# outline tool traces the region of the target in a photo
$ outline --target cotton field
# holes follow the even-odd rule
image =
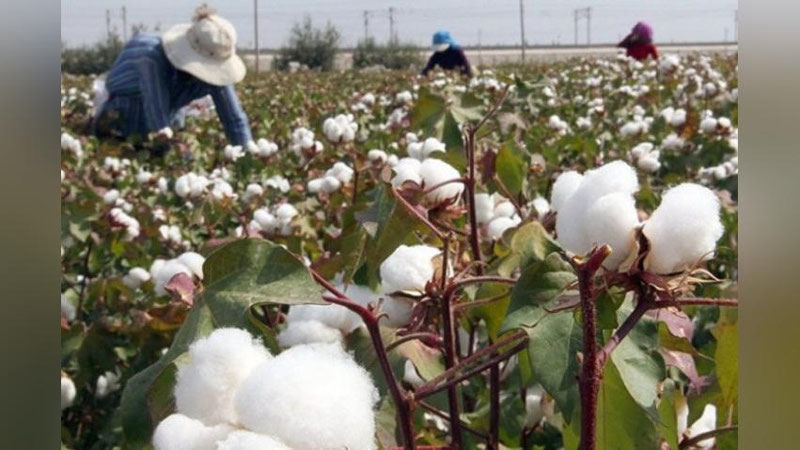
[[[589,438],[600,448],[737,448],[737,399],[738,65],[736,57],[695,54],[641,62],[625,57],[578,59],[545,65],[480,70],[470,79],[444,71],[424,77],[409,72],[267,73],[236,85],[253,132],[253,141],[237,147],[228,142],[210,102],[195,102],[180,113],[184,120],[149,136],[121,140],[96,138],[87,128],[95,100],[92,77],[62,76],[61,132],[61,419],[63,448],[256,449],[526,448],[575,449]]]

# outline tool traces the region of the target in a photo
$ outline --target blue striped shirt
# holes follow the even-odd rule
[[[170,63],[164,51],[160,36],[140,32],[127,43],[115,61],[106,78],[106,87],[110,96],[108,101],[103,107],[103,112],[109,109],[116,109],[124,120],[120,132],[124,135],[135,133],[146,134],[169,126],[179,109],[194,100],[210,94],[228,138],[235,145],[245,145],[252,137],[248,120],[232,85],[224,86],[215,86],[204,82],[184,71],[179,70]]]

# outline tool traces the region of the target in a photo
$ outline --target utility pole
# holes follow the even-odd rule
[[[122,5],[122,17],[123,41],[127,41],[127,22],[126,7]]]
[[[579,45],[578,44],[578,23],[580,18],[586,18],[586,41],[588,46],[591,42],[591,7],[587,7],[585,8],[578,8],[574,10],[574,38],[575,46]]]
[[[389,7],[388,12],[389,10],[389,20],[390,24],[389,41],[390,43],[394,41],[395,37],[394,24],[394,9],[393,7]]]
[[[738,10],[737,8],[734,12],[734,32],[733,30],[734,41],[738,43]]]
[[[368,16],[369,14],[367,10],[363,10],[364,30],[364,38],[365,42],[367,40],[369,36],[368,29]]]
[[[254,39],[255,61],[255,71],[257,75],[260,70],[260,58],[258,28],[258,0],[254,0]]]
[[[524,7],[523,0],[519,0],[520,18],[520,22],[521,44],[520,42],[521,48],[521,61],[524,62],[525,60],[525,46],[526,48],[524,29]]]
[[[111,40],[110,15],[110,10],[106,8],[106,22],[107,40],[109,41]]]
[[[482,31],[479,27],[478,32],[478,50],[479,66],[482,66]]]

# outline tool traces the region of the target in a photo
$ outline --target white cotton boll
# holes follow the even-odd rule
[[[194,252],[185,252],[176,259],[183,264],[191,271],[193,275],[202,280],[203,278],[203,265],[205,261],[204,257],[198,253]]]
[[[418,184],[422,184],[422,178],[420,174],[420,171],[422,163],[418,159],[410,158],[401,158],[392,169],[395,173],[395,175],[391,181],[393,187],[400,187],[404,182],[411,181]]]
[[[248,201],[258,197],[262,196],[264,192],[263,186],[253,183],[247,185],[245,192],[243,196],[243,200]]]
[[[716,407],[712,404],[707,404],[704,409],[701,417],[690,426],[686,432],[686,434],[690,439],[696,436],[716,429]],[[715,443],[715,438],[708,438],[694,445],[699,448],[713,448]]]
[[[568,171],[561,173],[553,185],[551,196],[551,209],[554,211],[558,211],[567,200],[579,188],[584,176],[576,171]]]
[[[409,142],[406,148],[407,153],[409,157],[421,161],[424,159],[423,153],[423,149],[424,143],[416,141],[412,141],[414,142]]]
[[[234,396],[242,383],[258,365],[272,358],[260,342],[244,330],[233,328],[218,328],[209,335],[194,342],[189,348],[189,363],[178,367],[177,379],[174,393],[178,412],[199,420],[208,425],[223,423],[240,424],[234,408]]]
[[[150,182],[152,178],[152,173],[145,170],[141,170],[136,174],[136,179],[139,184],[145,184]]]
[[[505,231],[518,225],[521,223],[521,219],[517,215],[512,217],[496,217],[490,221],[487,227],[487,235],[492,239],[500,239]]]
[[[531,203],[531,205],[536,212],[537,213],[537,217],[541,218],[545,216],[551,210],[549,202],[545,198],[541,196],[537,196]]]
[[[151,276],[149,272],[143,268],[139,267],[135,267],[130,269],[128,273],[122,279],[123,284],[128,287],[132,289],[137,289],[144,283],[150,280]]]
[[[276,215],[281,221],[290,220],[298,214],[298,212],[296,208],[290,204],[286,203],[282,203],[276,210]]]
[[[284,177],[280,175],[274,175],[266,180],[264,183],[264,187],[276,189],[283,193],[289,192],[290,186],[289,181]]]
[[[639,144],[632,149],[630,153],[635,158],[639,158],[645,155],[650,153],[654,148],[653,144],[649,142],[645,142]]]
[[[422,159],[428,158],[432,153],[437,152],[446,152],[446,146],[444,143],[433,137],[428,137],[424,142],[421,149],[422,153]]]
[[[720,205],[719,200],[713,192],[707,188],[693,183],[685,183],[666,191],[660,204],[643,227],[643,232],[650,244],[650,252],[645,261],[645,269],[653,273],[667,274],[684,270],[704,259],[712,257],[717,242],[721,237],[724,231],[719,215]]]
[[[76,309],[74,305],[67,300],[62,292],[60,299],[60,305],[61,317],[70,322],[74,320],[76,316]]]
[[[725,117],[720,117],[717,121],[717,125],[721,128],[726,129],[730,129],[732,125],[731,121],[729,118]]]
[[[613,193],[602,197],[596,201],[586,213],[587,224],[585,226],[590,244],[595,245],[608,244],[612,250],[611,255],[604,261],[603,266],[614,271],[622,261],[626,259],[632,250],[635,242],[635,230],[639,223],[634,199],[630,194],[618,193]]]
[[[149,272],[151,278],[155,278],[156,274],[158,274],[164,266],[166,262],[166,260],[158,258],[154,260],[150,267]]]
[[[172,139],[174,135],[173,130],[168,126],[163,128],[162,128],[156,133],[158,134],[169,139]]]
[[[234,192],[232,187],[226,180],[218,179],[213,182],[213,185],[210,193],[213,199],[220,201],[226,199],[234,199],[238,196]]]
[[[559,209],[556,221],[556,230],[559,242],[564,249],[576,254],[583,254],[590,250],[592,242],[586,229],[593,224],[587,218],[586,213],[593,203],[603,196],[616,192],[631,195],[639,189],[636,171],[623,161],[618,160],[586,172],[580,185]]]
[[[163,194],[165,194],[169,191],[167,178],[161,177],[160,177],[157,182],[157,186],[159,191]]]
[[[393,155],[389,155],[387,159],[387,165],[391,168],[395,167],[398,164],[399,160],[397,156],[392,154]]]
[[[413,246],[401,245],[388,257],[381,263],[379,271],[382,283],[382,292],[388,294],[407,291],[417,293],[424,292],[426,284],[434,277],[435,273],[433,258],[441,253],[439,249],[425,245],[417,245]]]
[[[103,196],[103,200],[104,204],[108,205],[113,204],[120,198],[120,193],[119,191],[115,189],[111,189],[106,192]]]
[[[313,320],[318,321],[327,326],[338,330],[344,334],[348,334],[363,325],[363,321],[357,314],[342,306],[331,304],[324,305],[309,304],[305,305],[295,305],[291,306],[287,315],[287,323]],[[341,285],[336,286],[337,289],[362,306],[366,306],[371,303],[377,303],[378,299],[377,294],[367,287],[352,284],[347,286]]]
[[[425,380],[422,379],[412,361],[408,359],[406,359],[404,367],[403,381],[404,381],[414,387],[417,388],[425,384]]]
[[[335,192],[341,188],[342,182],[334,176],[326,176],[321,179],[321,191],[327,193],[331,193]]]
[[[65,376],[61,376],[61,410],[62,410],[72,405],[76,396],[76,388],[73,381],[69,377]]]
[[[684,139],[679,137],[676,133],[671,133],[663,140],[661,144],[661,148],[667,150],[679,150],[683,148],[684,144]]]
[[[221,424],[214,426],[206,426],[200,421],[181,414],[175,413],[162,420],[155,429],[153,436],[153,446],[155,450],[216,450],[218,441],[223,440],[234,428],[227,424]]]
[[[99,399],[105,398],[107,396],[111,393],[119,389],[120,385],[119,381],[120,377],[117,373],[111,371],[107,371],[98,377],[96,381],[95,395]]]
[[[277,439],[270,436],[260,434],[245,430],[236,430],[227,435],[225,439],[218,442],[215,450],[292,450]]]
[[[590,118],[588,117],[579,117],[576,121],[576,126],[580,129],[585,129],[583,130],[590,129],[592,126],[592,122]]]
[[[307,184],[307,188],[309,192],[310,193],[315,194],[321,192],[322,192],[323,186],[323,181],[325,181],[321,178],[311,179]]]
[[[428,188],[447,181],[460,178],[460,174],[457,169],[445,162],[437,159],[427,159],[420,164],[419,173],[425,187]],[[465,186],[461,183],[450,183],[445,185],[441,186],[426,194],[426,198],[432,202],[438,203],[461,196]]]
[[[259,226],[263,230],[267,232],[273,231],[278,226],[278,222],[274,215],[269,212],[266,208],[262,208],[255,211],[253,216],[254,220]]]
[[[352,178],[355,171],[346,164],[342,162],[336,162],[332,168],[328,171],[330,176],[334,177],[343,183],[348,183]]]
[[[244,156],[244,152],[242,146],[236,146],[228,145],[223,149],[223,154],[226,160],[231,161],[237,161],[240,157]]]
[[[164,262],[163,264],[153,277],[155,292],[158,295],[162,295],[166,294],[166,291],[163,286],[170,281],[174,276],[180,273],[183,273],[192,278],[193,275],[190,269],[185,265],[176,259],[172,259]]]
[[[410,92],[406,90],[396,94],[396,101],[402,103],[409,103],[413,100],[413,96]]]
[[[281,347],[287,348],[302,345],[318,343],[327,343],[327,344],[340,342],[343,338],[342,332],[317,320],[293,320],[288,323],[286,328],[278,334],[278,342]]]
[[[495,194],[495,207],[493,213],[494,217],[504,217],[508,218],[514,216],[516,213],[516,209],[514,205],[507,199],[499,195]]]
[[[375,420],[374,405],[380,397],[367,371],[361,367],[338,345],[316,345],[295,346],[257,367],[242,385],[236,397],[236,410],[244,426],[253,431],[276,437],[295,450],[374,449]]]
[[[172,225],[162,224],[158,229],[161,239],[169,243],[173,243],[177,244],[181,243],[182,239],[180,228],[176,225]]]
[[[544,416],[544,409],[543,407],[545,392],[541,385],[536,385],[527,389],[525,400],[525,426],[527,429],[531,429],[541,421]]]
[[[653,152],[642,158],[637,161],[637,167],[646,172],[651,173],[655,172],[659,170],[661,166],[660,162],[658,158],[658,152]]]
[[[399,296],[387,296],[382,299],[380,307],[380,311],[386,315],[384,324],[389,327],[394,328],[402,327],[408,324],[411,318],[414,304],[413,300]]]
[[[376,162],[381,164],[386,163],[388,157],[386,153],[382,150],[378,149],[373,149],[368,152],[367,157],[368,161]]]
[[[700,128],[703,132],[708,133],[715,132],[718,122],[714,117],[705,117],[700,123]]]
[[[674,111],[669,120],[669,123],[673,126],[677,127],[682,125],[686,122],[687,114],[683,108],[679,108]]]
[[[354,122],[354,118],[352,114],[340,114],[334,117],[326,119],[323,124],[323,131],[327,138],[333,142],[349,142],[353,140],[358,129],[358,124]]]
[[[479,193],[475,195],[475,204],[476,220],[479,225],[483,225],[489,222],[494,217],[494,201],[491,195],[487,193]]]

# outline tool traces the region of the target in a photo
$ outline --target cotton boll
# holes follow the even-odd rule
[[[671,133],[663,140],[661,144],[661,148],[665,150],[680,150],[684,145],[684,139],[679,137],[676,133]]]
[[[76,396],[76,388],[73,381],[69,377],[61,375],[61,410],[62,410],[72,405]]]
[[[491,195],[486,193],[475,194],[475,203],[476,219],[478,224],[481,225],[488,223],[494,216],[494,201]]]
[[[406,359],[404,367],[403,381],[404,381],[414,387],[417,388],[425,384],[425,380],[422,379],[412,361],[408,359]]]
[[[183,264],[191,271],[193,275],[202,280],[203,278],[203,265],[206,259],[201,255],[195,252],[185,252],[176,259]]]
[[[96,381],[95,395],[99,399],[105,398],[107,396],[120,388],[119,380],[120,376],[116,372],[106,371],[104,374],[99,376]]]
[[[705,117],[700,123],[700,129],[706,133],[710,133],[715,131],[718,123],[714,117]]]
[[[444,143],[433,137],[430,137],[425,140],[422,146],[422,158],[424,159],[429,157],[431,153],[438,152],[446,153],[446,146]]]
[[[145,184],[150,182],[152,178],[152,173],[149,172],[144,170],[140,170],[136,175],[136,179],[139,184]]]
[[[579,187],[583,179],[584,176],[575,171],[568,171],[563,173],[558,177],[553,185],[550,204],[553,211],[558,211],[567,200]]]
[[[615,270],[623,260],[627,258],[635,244],[635,230],[638,224],[638,215],[633,197],[629,194],[617,193],[612,193],[598,199],[586,213],[588,237],[591,245],[599,245],[608,244],[612,250],[611,255],[604,261],[603,266],[611,270]]]
[[[177,379],[174,393],[178,412],[199,420],[206,424],[211,425],[222,423],[239,424],[239,420],[234,409],[234,396],[240,385],[257,366],[272,357],[261,344],[246,331],[234,328],[219,328],[206,337],[196,341],[189,347],[189,363],[178,368]]]
[[[501,238],[505,231],[518,225],[522,220],[517,216],[512,217],[496,217],[489,222],[487,229],[487,235],[492,239],[497,239]]]
[[[653,152],[645,157],[641,158],[637,161],[637,166],[641,169],[646,172],[651,173],[658,171],[661,166],[660,162],[658,159],[658,152]]]
[[[392,328],[397,328],[402,327],[408,324],[411,318],[414,304],[413,300],[399,296],[387,296],[383,298],[380,307],[380,311],[386,315],[385,324],[386,325]]]
[[[495,217],[504,217],[508,218],[514,216],[516,213],[516,209],[514,205],[507,199],[499,195],[495,194],[494,198],[495,204],[493,215]]]
[[[236,430],[227,435],[225,439],[218,442],[215,450],[292,450],[278,440],[270,436],[255,433],[245,430]]]
[[[709,189],[693,183],[684,183],[667,191],[663,197],[661,203],[644,225],[643,232],[650,244],[650,252],[645,261],[645,269],[653,273],[667,274],[684,270],[700,261],[711,257],[718,241],[724,232],[719,215],[720,203],[716,195]]]
[[[423,292],[427,283],[434,277],[435,273],[433,258],[441,253],[439,249],[425,245],[417,245],[413,246],[401,245],[388,257],[381,263],[379,271],[382,283],[382,292],[386,294],[408,291],[419,293]]]
[[[703,433],[716,429],[716,407],[712,404],[707,404],[704,409],[701,417],[690,426],[686,432],[686,434],[690,439]],[[699,442],[694,446],[701,448],[710,448],[714,447],[715,441],[713,437]]]
[[[650,153],[653,150],[654,146],[651,142],[645,142],[639,144],[632,149],[630,153],[635,158],[639,158]]]
[[[430,188],[443,182],[460,178],[460,173],[450,165],[443,161],[431,158],[424,160],[420,166],[419,173],[426,188]],[[426,199],[435,203],[440,203],[460,196],[464,189],[464,184],[456,182],[441,186],[426,194]]]
[[[378,149],[373,149],[368,152],[367,157],[368,160],[377,163],[381,164],[386,163],[388,157],[386,153],[382,150]]]
[[[298,320],[296,319],[289,322],[286,328],[278,334],[278,341],[281,346],[285,348],[308,344],[319,343],[335,343],[340,342],[343,338],[342,332],[317,320]]]
[[[235,429],[227,424],[221,424],[214,426],[206,426],[200,421],[181,414],[172,414],[160,422],[153,433],[153,446],[155,450],[216,450],[218,441],[222,440]]]
[[[122,279],[123,284],[132,289],[138,289],[140,285],[150,280],[151,276],[150,273],[143,268],[139,267],[135,267],[130,269],[127,275],[125,275]]]
[[[263,363],[245,380],[236,396],[236,410],[244,426],[252,431],[276,437],[295,450],[374,449],[375,426],[374,405],[380,397],[367,371],[361,367],[338,345],[300,345],[289,349],[273,359]]]
[[[267,232],[270,232],[277,228],[278,224],[277,218],[272,214],[265,208],[262,208],[255,211],[253,217],[254,221],[258,224],[261,229]]]
[[[420,161],[424,160],[423,152],[423,148],[424,142],[412,141],[407,144],[406,150],[410,158],[413,158]]]
[[[322,192],[323,186],[323,181],[325,181],[321,178],[311,179],[307,184],[307,188],[309,192],[310,193],[315,194],[321,192]]]
[[[544,416],[544,410],[543,406],[545,394],[543,387],[540,385],[536,385],[527,389],[525,400],[525,428],[530,429],[537,425],[541,421]]]
[[[298,213],[297,209],[292,205],[287,203],[283,203],[274,211],[279,220],[284,222],[293,219]]]
[[[62,292],[60,299],[60,305],[61,317],[70,322],[75,319],[76,315],[76,310],[75,306],[70,303],[66,298]]]
[[[673,126],[678,127],[686,123],[687,113],[683,108],[679,108],[674,111],[669,120],[669,123]]]
[[[351,179],[355,171],[343,162],[336,162],[332,168],[328,172],[328,176],[332,176],[342,183],[348,183]]]
[[[191,270],[178,260],[175,259],[164,262],[160,269],[155,274],[153,277],[156,295],[163,295],[167,293],[164,287],[174,276],[180,273],[183,273],[190,277],[193,277]]]
[[[420,174],[421,163],[419,160],[411,158],[401,158],[392,169],[395,173],[395,175],[391,181],[393,187],[398,187],[407,181],[411,181],[418,184],[422,184],[422,178]]]
[[[109,205],[114,204],[120,197],[120,193],[119,191],[115,189],[111,189],[106,192],[103,196],[103,200],[104,204]]]
[[[541,196],[537,196],[531,203],[531,205],[536,212],[537,213],[537,217],[541,218],[545,216],[549,212],[551,208],[549,202],[545,198]]]

